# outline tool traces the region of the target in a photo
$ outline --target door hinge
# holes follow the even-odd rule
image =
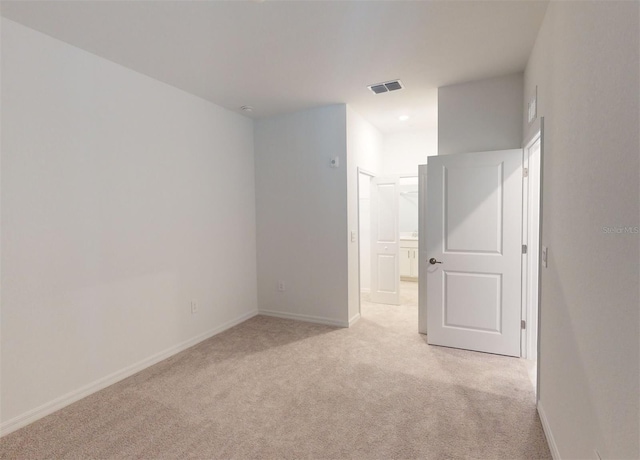
[[[526,322],[525,320],[521,320],[521,329],[524,329],[522,330],[526,329]]]
[[[523,177],[526,177],[524,178],[528,177],[528,168],[523,168]]]
[[[527,251],[528,249],[526,244],[523,244],[522,247],[522,254],[527,254]]]

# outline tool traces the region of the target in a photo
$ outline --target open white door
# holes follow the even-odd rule
[[[399,243],[399,179],[395,177],[375,177],[371,181],[371,302],[398,305],[400,301]]]
[[[520,357],[521,297],[521,266],[522,184],[522,150],[499,151],[436,156],[428,158],[426,239],[428,263],[426,292],[427,302],[427,341],[431,344]]]

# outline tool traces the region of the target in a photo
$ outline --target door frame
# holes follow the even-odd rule
[[[418,332],[422,334],[427,334],[426,290],[427,282],[426,276],[427,272],[426,228],[426,196],[427,176],[428,164],[422,164],[418,166],[419,194],[419,204],[418,202],[419,213],[418,248],[419,252],[418,273]]]
[[[357,204],[358,226],[357,242],[358,246],[358,302],[359,312],[361,315],[361,293],[362,295],[361,282],[361,227],[360,198],[360,185],[361,175],[369,176],[369,180],[380,176],[364,168],[357,166]],[[419,187],[418,196],[419,200],[418,205],[419,218],[418,222],[419,254],[421,257],[420,250],[420,242],[421,238],[420,233],[422,214],[420,198],[421,196],[420,173],[405,173],[401,174],[397,174],[398,179],[417,178]],[[420,264],[422,263],[419,258],[418,265],[419,275],[418,279],[419,299],[424,296],[420,292],[425,283],[421,282],[420,277]],[[425,322],[424,332],[426,335],[426,324]],[[426,319],[426,314],[424,316]]]
[[[533,175],[538,178],[537,183],[527,180],[526,190],[523,189],[523,233],[525,228],[529,230],[535,228],[538,234],[537,243],[537,264],[533,264],[529,257],[522,257],[522,280],[523,286],[522,307],[522,318],[527,322],[526,327],[522,332],[521,346],[522,350],[521,357],[529,359],[533,358],[532,353],[534,346],[536,351],[536,400],[539,401],[540,375],[541,301],[541,279],[542,261],[541,257],[542,245],[543,178],[544,164],[544,117],[540,117],[532,122],[523,144],[523,163],[531,169],[531,163],[528,151],[530,147],[539,141],[540,145],[537,164],[532,165],[536,170]],[[532,205],[531,198],[536,192],[538,196],[538,219],[530,222],[528,218],[530,214],[529,210]],[[534,288],[537,293],[537,301],[535,306],[530,304],[528,294]],[[531,278],[527,274],[532,271],[535,275],[535,281],[532,287]],[[530,245],[527,240],[522,243]],[[535,320],[535,324],[530,323]]]
[[[360,315],[362,314],[361,309],[361,292],[362,294],[361,287],[361,229],[360,196],[360,182],[361,174],[364,175],[369,176],[369,181],[376,176],[374,173],[363,168],[357,166],[357,205],[358,227],[357,241],[358,247],[358,312]]]

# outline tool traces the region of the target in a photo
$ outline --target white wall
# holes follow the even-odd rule
[[[427,163],[428,156],[437,155],[438,149],[438,130],[437,125],[427,129],[395,132],[383,135],[383,146],[381,174],[386,175],[407,175],[418,176],[418,165]]]
[[[349,239],[348,255],[349,261],[349,320],[352,321],[358,318],[360,304],[359,281],[359,254],[357,237],[359,233],[358,198],[358,167],[377,175],[381,167],[382,157],[382,136],[379,131],[347,105],[347,175],[348,223],[349,231],[355,232],[356,238],[355,242]]]
[[[125,374],[145,362],[256,312],[255,206],[252,122],[205,101],[2,18],[2,300],[2,428],[12,429],[34,410],[35,416],[77,395],[79,389]],[[190,314],[190,299],[199,301],[199,313]]]
[[[605,234],[603,227],[639,226],[639,51],[639,6],[637,2],[551,2],[548,9],[525,73],[525,101],[538,84],[539,114],[545,117],[542,241],[550,250],[548,268],[542,268],[541,295],[540,403],[561,458],[595,458],[594,449],[598,449],[603,458],[640,458],[639,437],[639,267],[639,234]]]
[[[516,74],[442,87],[438,88],[438,154],[447,154],[520,148],[522,143],[523,83],[523,73]]]
[[[259,310],[263,313],[346,326],[348,319],[348,266],[346,126],[346,105],[334,105],[261,120],[255,123],[257,235],[258,286]],[[330,168],[330,159],[337,156],[341,165],[337,168]],[[282,293],[277,290],[278,281],[284,281],[286,290]]]

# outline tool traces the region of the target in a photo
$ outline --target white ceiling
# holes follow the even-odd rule
[[[437,124],[437,87],[455,83],[523,71],[547,6],[547,1],[393,1],[377,2],[269,1],[261,2],[215,1],[2,1],[2,15],[10,19],[235,111],[244,104],[256,108],[251,117],[259,118],[327,104],[346,103],[384,132],[432,127]],[[403,81],[405,90],[375,96],[367,89],[367,85],[398,78]],[[407,122],[398,122],[398,115],[411,115]]]

